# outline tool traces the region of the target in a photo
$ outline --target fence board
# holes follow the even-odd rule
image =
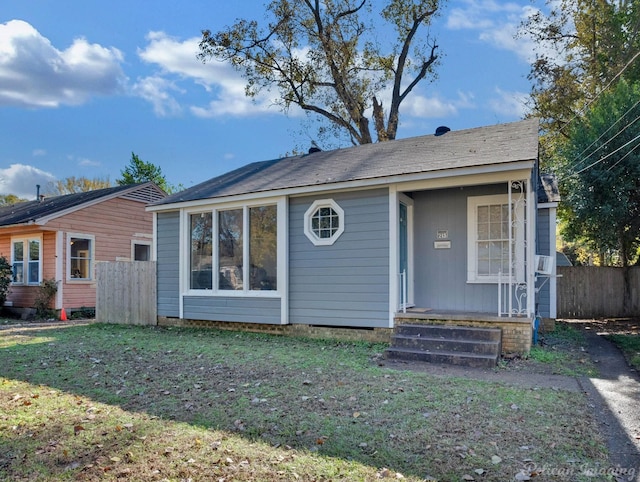
[[[157,325],[156,263],[151,261],[140,262],[116,261],[118,262],[101,262],[96,264],[97,291],[96,296],[96,320],[100,322],[145,325]]]
[[[557,271],[559,276],[557,284],[558,318],[595,318],[640,316],[640,267],[628,267],[629,283],[629,294],[625,308],[625,284],[624,279],[625,269],[617,267],[607,267],[577,266],[575,267],[558,267]]]

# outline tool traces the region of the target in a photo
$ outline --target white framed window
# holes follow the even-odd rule
[[[518,222],[524,220],[524,205],[520,203],[513,203],[510,210],[508,194],[500,195],[478,196],[468,198],[468,244],[467,267],[467,282],[474,283],[497,283],[501,275],[505,281],[511,274],[517,282],[524,282],[524,222]]]
[[[91,235],[69,233],[67,236],[67,280],[74,281],[91,281],[94,277],[93,271],[94,263],[95,236]]]
[[[189,213],[188,219],[189,261],[189,290],[210,290],[224,294],[237,293],[276,293],[278,289],[279,268],[278,263],[279,239],[287,232],[279,226],[279,213],[284,209],[278,204],[268,204],[236,206],[209,211]]]
[[[139,241],[135,240],[132,241],[131,258],[134,261],[152,261],[152,256],[151,251],[152,245],[152,241]]]
[[[39,235],[38,237],[16,238],[12,238],[11,245],[12,283],[17,284],[36,285],[40,284],[42,277],[42,239]]]
[[[322,200],[317,200],[306,210],[304,218],[304,231],[306,236],[315,246],[333,245],[344,231],[344,211],[333,199],[324,199]]]

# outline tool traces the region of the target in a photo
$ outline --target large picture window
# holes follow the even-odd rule
[[[93,236],[81,235],[69,235],[68,255],[69,257],[69,277],[73,280],[93,280],[94,250],[94,240]]]
[[[38,238],[34,239],[12,239],[12,269],[13,273],[12,282],[16,284],[39,284],[41,281],[41,260],[42,256],[41,247],[41,239]]]
[[[522,219],[524,207],[513,204],[510,210],[507,195],[494,195],[473,197],[468,198],[468,282],[497,282],[499,277],[515,276],[519,281],[523,274],[523,270],[518,268],[523,264],[516,261],[524,259],[524,248],[521,239],[523,235],[523,226],[519,226],[517,219]]]
[[[277,261],[278,209],[276,204],[261,206],[248,206],[202,213],[194,213],[189,216],[190,242],[190,290],[210,290],[242,292],[253,291],[276,291],[278,286],[277,279],[278,265]]]

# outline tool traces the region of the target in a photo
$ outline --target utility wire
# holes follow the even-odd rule
[[[640,139],[640,133],[638,136],[626,143],[610,153],[603,157],[597,160],[591,164],[571,175],[575,176],[580,174],[588,169],[605,160],[638,139]],[[639,144],[635,146],[632,150],[639,146],[640,142]],[[617,162],[619,162],[623,159],[621,159]],[[623,158],[627,156],[625,155]]]

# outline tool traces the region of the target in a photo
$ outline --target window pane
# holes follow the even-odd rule
[[[28,242],[29,246],[29,251],[28,274],[28,283],[39,283],[40,281],[39,275],[40,257],[40,240],[32,240]]]
[[[92,240],[90,239],[72,237],[70,240],[70,261],[71,277],[77,279],[91,279],[92,255]]]
[[[213,244],[212,221],[212,212],[195,214],[190,216],[190,232],[191,246],[190,269],[191,274],[190,289],[212,289],[213,271],[212,272],[213,262],[212,258]]]
[[[243,209],[236,209],[235,210],[221,211],[218,218],[219,224],[218,228],[219,246],[218,252],[219,272],[219,289],[224,290],[243,290]]]
[[[478,275],[495,276],[501,272],[507,276],[509,272],[508,254],[510,226],[508,204],[497,204],[495,205],[479,206],[477,211],[478,217],[477,231],[478,235],[477,247],[478,265]]]
[[[250,255],[250,290],[277,290],[277,210],[276,206],[264,206],[249,209],[250,237],[249,249]]]
[[[22,241],[18,242],[14,242],[13,247],[13,260],[16,262],[25,260],[24,259],[24,245]]]
[[[24,267],[22,262],[18,262],[13,264],[13,280],[11,280],[15,283],[24,283],[24,273],[23,271]]]
[[[317,237],[322,239],[331,238],[337,231],[340,225],[339,216],[331,207],[320,207],[314,214],[311,220],[311,229]]]
[[[149,261],[151,258],[151,246],[142,244],[134,244],[134,261]]]

